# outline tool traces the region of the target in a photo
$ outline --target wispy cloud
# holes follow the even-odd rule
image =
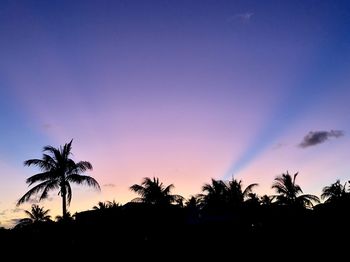
[[[105,184],[102,186],[107,187],[115,187],[116,185],[112,183],[107,183],[109,184]]]
[[[279,143],[275,144],[272,148],[273,150],[277,150],[281,148],[286,146],[286,144],[282,143]]]
[[[340,130],[332,130],[330,131],[311,131],[305,136],[303,140],[299,145],[299,147],[304,148],[311,146],[314,146],[323,143],[329,139],[333,137],[334,138],[338,138],[344,136],[344,132]]]
[[[16,213],[23,211],[23,209],[19,208],[15,207],[17,208],[12,209],[11,212]]]
[[[46,130],[51,129],[52,129],[53,125],[48,123],[46,123],[42,125],[42,128]]]
[[[254,15],[254,13],[252,12],[245,12],[243,13],[238,13],[233,15],[229,17],[228,17],[227,21],[230,22],[238,21],[239,22],[243,23],[247,23],[251,20]]]

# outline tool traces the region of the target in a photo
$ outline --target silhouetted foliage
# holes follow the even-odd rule
[[[199,194],[203,208],[211,212],[219,212],[230,209],[242,207],[244,202],[250,195],[252,191],[253,187],[257,186],[257,184],[253,184],[249,185],[243,190],[242,185],[242,181],[237,181],[236,179],[226,182],[225,181],[212,179],[210,184],[204,184],[202,190],[205,194]]]
[[[347,192],[346,185],[347,183],[345,182],[343,186],[340,182],[340,180],[337,180],[337,181],[329,186],[324,187],[322,190],[321,198],[324,199],[326,203],[338,202],[347,199],[349,196],[349,192]]]
[[[141,185],[135,184],[129,188],[141,196],[132,200],[132,202],[139,202],[148,204],[159,205],[168,205],[173,203],[177,203],[183,199],[183,197],[179,195],[171,195],[171,191],[174,187],[173,183],[167,186],[164,186],[163,183],[159,182],[159,178],[155,178],[151,179],[147,177],[142,181]]]
[[[116,202],[115,201],[114,199],[113,201],[109,201],[103,202],[99,201],[97,205],[92,208],[95,210],[103,210],[112,208],[116,208],[120,207],[120,204]]]
[[[17,205],[19,205],[30,200],[30,198],[40,193],[39,201],[48,197],[48,192],[55,189],[59,189],[59,193],[62,198],[62,209],[63,218],[67,212],[67,204],[70,204],[72,196],[72,189],[69,183],[84,184],[100,189],[98,182],[90,176],[80,175],[88,170],[92,170],[92,166],[90,162],[85,161],[75,162],[70,158],[73,139],[70,142],[59,148],[55,148],[51,146],[45,146],[43,150],[44,153],[41,159],[31,159],[24,162],[25,167],[33,165],[38,167],[42,172],[29,177],[26,182],[30,186],[36,183],[40,183],[33,187],[24,195],[18,200]]]
[[[294,173],[293,179],[290,175],[287,170],[287,173],[282,175],[275,178],[275,182],[273,183],[272,188],[276,190],[279,195],[277,195],[277,203],[283,205],[287,205],[297,207],[312,207],[314,202],[318,203],[320,202],[318,197],[313,195],[307,194],[301,194],[303,192],[300,186],[295,183],[296,178],[299,173]]]
[[[173,185],[164,186],[157,178],[145,178],[140,185],[134,185],[130,188],[141,196],[135,201],[121,205],[114,201],[98,202],[94,209],[77,213],[73,216],[67,211],[65,217],[61,216],[56,217],[56,222],[31,222],[25,226],[18,226],[11,230],[0,230],[0,243],[4,250],[25,241],[28,253],[38,247],[49,250],[64,243],[64,247],[73,252],[84,250],[118,250],[118,254],[125,251],[124,247],[131,246],[137,249],[144,260],[144,254],[139,250],[151,248],[154,243],[165,243],[173,248],[180,244],[182,250],[204,254],[215,254],[217,260],[217,252],[209,249],[202,253],[193,247],[195,243],[200,243],[202,247],[226,244],[238,250],[248,245],[251,250],[263,250],[275,253],[275,248],[284,251],[298,241],[298,245],[293,250],[293,254],[317,243],[322,239],[331,239],[335,243],[340,243],[340,237],[349,235],[350,208],[346,183],[342,185],[339,181],[329,186],[324,188],[326,202],[315,206],[311,209],[308,201],[316,201],[309,195],[303,195],[301,188],[296,182],[297,173],[292,177],[287,173],[274,179],[273,188],[278,192],[277,196],[265,196],[260,197],[251,191],[257,184],[253,184],[243,187],[242,181],[233,179],[229,181],[216,180],[212,179],[210,184],[203,185],[203,194],[191,197],[183,204],[183,198],[170,193]],[[46,210],[34,205],[36,212],[30,212],[29,220],[36,217],[41,221],[47,214]]]
[[[51,221],[51,216],[49,215],[48,214],[50,210],[44,210],[44,208],[39,206],[35,204],[34,203],[31,207],[31,211],[26,210],[24,211],[25,213],[28,217],[26,218],[20,219],[18,225],[17,223],[16,227],[21,227],[35,223],[46,222]]]

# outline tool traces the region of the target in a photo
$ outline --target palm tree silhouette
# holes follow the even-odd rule
[[[97,205],[93,206],[93,209],[96,210],[103,210],[111,208],[116,208],[120,206],[120,204],[116,202],[115,201],[115,200],[111,201],[107,201],[105,202],[99,201]]]
[[[207,194],[198,195],[202,198],[202,202],[204,206],[210,209],[212,208],[216,209],[226,207],[235,207],[239,206],[243,203],[245,199],[249,197],[252,192],[253,187],[257,186],[259,184],[250,184],[243,190],[242,186],[242,182],[235,179],[227,182],[220,180],[211,179],[211,184],[204,184],[201,190]]]
[[[260,201],[261,205],[266,206],[271,206],[273,203],[274,198],[275,200],[275,196],[270,196],[265,194],[265,196],[264,194],[261,198],[260,196]]]
[[[167,186],[164,186],[163,183],[159,182],[159,178],[153,178],[145,177],[140,185],[136,184],[130,187],[131,190],[140,195],[140,197],[133,199],[132,202],[140,202],[148,204],[159,205],[168,205],[177,202],[182,201],[183,197],[179,195],[175,195],[171,194],[171,191],[174,187],[173,183]]]
[[[232,179],[232,180],[228,182],[227,188],[227,192],[228,202],[229,204],[234,206],[241,205],[244,201],[247,198],[251,199],[255,199],[256,195],[252,193],[253,188],[259,184],[255,183],[248,185],[243,191],[243,186],[241,180]]]
[[[329,186],[324,187],[322,191],[321,197],[322,199],[326,199],[325,201],[326,203],[337,202],[344,199],[348,196],[349,193],[347,192],[346,185],[347,183],[345,182],[343,186],[340,182],[340,180],[337,180],[337,181]]]
[[[28,217],[20,220],[16,227],[20,227],[31,224],[35,223],[46,222],[51,221],[51,216],[49,215],[48,214],[50,210],[44,210],[44,207],[39,207],[39,205],[33,204],[31,207],[31,211],[25,210],[24,211],[25,213]]]
[[[99,201],[97,205],[93,206],[93,209],[96,210],[104,210],[108,208],[108,204],[105,202]]]
[[[207,194],[199,194],[199,198],[201,199],[201,205],[206,208],[211,209],[216,209],[220,208],[226,203],[227,197],[227,185],[221,180],[216,180],[212,178],[211,180],[211,184],[207,183],[203,185],[202,190],[202,191]]]
[[[41,192],[39,199],[39,201],[48,197],[48,192],[54,189],[59,189],[59,193],[62,198],[62,218],[66,217],[67,211],[67,204],[70,204],[72,196],[72,192],[70,183],[83,184],[94,187],[100,190],[100,187],[97,181],[92,177],[81,174],[88,170],[92,170],[91,162],[83,161],[76,162],[70,158],[73,140],[66,144],[63,147],[55,148],[51,146],[46,146],[42,149],[44,153],[41,159],[31,159],[24,162],[25,167],[33,165],[38,167],[42,172],[29,177],[26,182],[30,186],[36,183],[39,183],[32,188],[17,201],[17,206],[25,202],[30,200],[31,197]]]
[[[299,195],[303,192],[300,186],[295,183],[296,178],[299,173],[294,173],[293,179],[287,170],[287,173],[276,177],[272,187],[280,195],[277,195],[277,202],[283,205],[294,206],[309,207],[313,205],[312,201],[318,203],[320,202],[318,197],[314,195],[309,194],[305,194]]]
[[[55,218],[56,221],[59,222],[64,222],[64,223],[73,221],[75,219],[76,215],[76,213],[72,215],[68,210],[65,215],[66,216],[63,216],[57,215]]]

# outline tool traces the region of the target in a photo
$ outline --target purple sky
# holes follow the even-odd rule
[[[0,1],[0,129],[0,226],[7,226],[13,218],[23,217],[23,212],[15,208],[15,203],[26,191],[25,179],[36,172],[35,168],[23,167],[23,161],[30,158],[41,158],[41,148],[46,145],[60,146],[74,137],[73,152],[77,160],[89,160],[95,168],[91,174],[102,184],[102,193],[83,187],[76,187],[70,209],[72,213],[90,208],[99,201],[114,200],[124,203],[136,196],[127,188],[145,177],[157,176],[166,184],[175,183],[175,192],[187,197],[200,192],[201,186],[212,178],[220,179],[239,178],[246,184],[256,182],[260,184],[257,193],[273,193],[270,189],[274,177],[288,170],[292,173],[300,171],[299,182],[305,192],[319,195],[323,186],[330,184],[338,178],[345,182],[349,177],[350,142],[347,133],[350,127],[349,117],[350,5],[345,1],[137,1],[117,0],[113,1]],[[54,191],[51,198],[41,203],[55,215],[60,213],[60,199]],[[333,130],[339,131],[341,135],[335,137]],[[19,207],[28,208],[30,204]]]

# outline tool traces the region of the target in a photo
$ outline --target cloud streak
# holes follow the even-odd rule
[[[231,16],[226,20],[229,22],[238,21],[242,23],[248,23],[252,18],[254,14],[253,12],[246,12],[244,13],[238,13]]]
[[[332,130],[330,131],[311,131],[305,136],[303,140],[299,145],[299,147],[304,148],[311,146],[314,146],[325,142],[331,138],[338,138],[344,136],[344,132],[340,130]]]
[[[115,187],[115,184],[111,183],[107,184],[102,185],[105,187]]]

